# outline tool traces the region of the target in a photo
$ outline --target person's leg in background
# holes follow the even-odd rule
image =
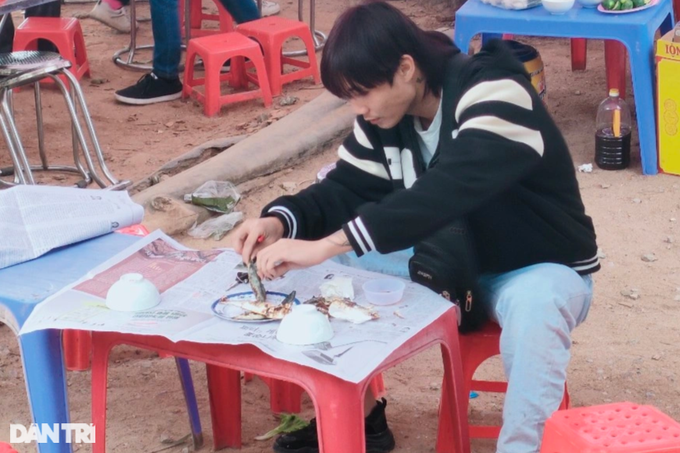
[[[153,58],[153,71],[143,77],[134,85],[116,92],[115,97],[118,101],[133,105],[143,105],[173,100],[181,98],[182,84],[179,78],[179,67],[181,56],[181,35],[178,11],[178,0],[150,0],[151,21],[154,41]]]
[[[0,53],[7,53],[12,52],[13,48],[13,44],[15,29],[11,15],[10,13],[6,18],[5,22],[0,30]],[[1,19],[5,16],[0,16]]]
[[[225,8],[237,23],[245,23],[260,18],[260,14],[258,10],[257,5],[253,0],[220,0],[220,2]]]
[[[502,327],[500,350],[508,383],[503,412],[503,424],[497,447],[497,453],[539,453],[545,421],[559,406],[563,396],[567,368],[570,358],[571,334],[574,328],[585,320],[592,300],[592,280],[590,276],[581,276],[566,266],[545,263],[530,266],[507,273],[481,276],[480,282],[490,316]]]
[[[129,11],[129,0],[98,0],[96,4],[87,16],[98,21],[122,33],[129,33],[131,30],[131,23]]]
[[[29,8],[25,10],[25,17],[60,17],[61,13],[61,1],[60,0]],[[40,39],[37,47],[39,51],[46,51],[57,52],[56,46],[52,43],[48,41]]]
[[[61,11],[61,1],[55,1],[49,3],[29,8],[25,10],[25,17],[60,17]],[[9,15],[4,25],[0,31],[0,53],[5,53],[12,52],[15,30],[11,15]],[[45,51],[57,52],[56,46],[50,42],[42,39],[38,41],[38,50]]]

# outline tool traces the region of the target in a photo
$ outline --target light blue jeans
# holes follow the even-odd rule
[[[497,453],[539,453],[545,421],[559,406],[563,396],[567,367],[570,359],[571,331],[586,319],[592,300],[593,285],[591,276],[581,276],[566,266],[544,262],[506,273],[481,275],[480,285],[488,305],[487,310],[491,318],[502,327],[500,349],[508,386],[503,413],[503,425],[497,445]],[[413,254],[412,249],[385,255],[372,252],[358,259],[354,253],[336,257],[336,262],[358,268],[408,278],[408,260]]]

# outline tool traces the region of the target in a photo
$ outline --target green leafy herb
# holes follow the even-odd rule
[[[262,435],[254,438],[257,440],[268,440],[279,434],[293,432],[306,427],[310,424],[294,414],[284,414],[286,413],[280,415],[280,423],[277,427]]]

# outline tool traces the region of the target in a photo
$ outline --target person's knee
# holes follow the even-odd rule
[[[562,318],[566,309],[576,317],[582,311],[582,306],[589,298],[591,290],[580,275],[570,268],[562,265],[548,263],[534,266],[534,269],[528,269],[526,273],[514,281],[512,285],[505,287],[499,297],[499,302],[495,308],[499,320],[507,320],[512,319],[517,322],[535,323],[539,320],[547,321],[553,318]]]

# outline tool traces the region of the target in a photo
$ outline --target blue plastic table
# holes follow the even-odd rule
[[[478,33],[507,33],[521,35],[552,37],[600,39],[608,39],[622,42],[629,50],[633,87],[635,99],[642,168],[644,174],[652,175],[658,172],[654,92],[654,56],[653,41],[656,30],[661,28],[662,33],[672,29],[673,21],[672,0],[659,0],[659,4],[639,12],[624,14],[604,14],[595,9],[583,8],[577,3],[566,15],[552,15],[544,8],[539,6],[528,10],[510,11],[484,4],[479,0],[468,0],[456,13],[454,40],[459,49],[467,50],[471,39]]]
[[[0,270],[0,322],[8,325],[16,334],[38,303],[75,281],[140,238],[122,234],[109,234],[59,249],[31,261]],[[19,341],[31,411],[34,423],[67,423],[69,419],[61,337],[61,330],[42,330],[20,336]],[[202,443],[201,427],[188,360],[176,359],[185,398],[187,402],[194,444],[199,447]],[[71,447],[65,440],[64,432],[60,431],[60,443],[39,444],[39,452],[44,453],[71,453]]]
[[[119,234],[109,234],[104,236],[53,251],[37,259],[0,270],[0,322],[7,324],[16,334],[37,304],[56,292],[84,275],[90,270],[140,238]],[[20,336],[19,341],[31,411],[34,423],[68,423],[69,417],[66,393],[65,371],[59,330],[44,330]],[[65,442],[64,433],[60,431],[61,438],[59,444],[47,443],[39,445],[40,453],[51,452],[67,453],[71,451],[71,445]]]

